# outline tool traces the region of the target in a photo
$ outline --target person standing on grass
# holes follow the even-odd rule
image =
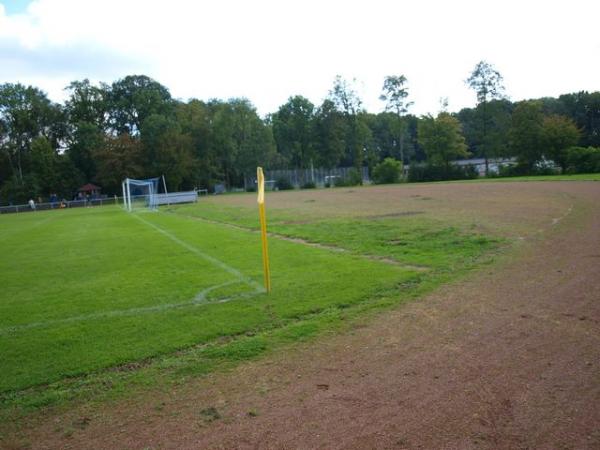
[[[31,210],[35,211],[36,207],[35,202],[33,199],[30,199],[28,203]]]

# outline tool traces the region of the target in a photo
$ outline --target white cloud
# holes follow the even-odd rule
[[[216,2],[113,0],[34,0],[22,14],[8,16],[0,8],[0,82],[34,82],[57,99],[64,94],[56,87],[76,79],[88,78],[110,82],[129,73],[145,73],[167,86],[175,97],[222,98],[244,96],[253,101],[261,113],[272,112],[291,95],[302,94],[319,104],[326,95],[336,74],[360,80],[361,92],[366,107],[371,111],[380,111],[382,104],[377,100],[385,74],[403,74],[407,75],[414,113],[436,112],[439,98],[448,96],[451,109],[472,105],[475,97],[463,83],[475,64],[482,59],[489,60],[504,76],[508,93],[515,99],[553,95],[580,90],[599,90],[600,65],[598,51],[600,39],[595,31],[600,2],[583,0],[535,2],[423,1],[410,3],[384,0],[358,1],[314,1],[223,0]]]

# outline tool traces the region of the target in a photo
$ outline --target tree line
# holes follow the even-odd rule
[[[173,98],[166,87],[144,75],[131,75],[110,84],[94,84],[87,80],[72,82],[66,89],[68,97],[64,104],[54,103],[38,88],[17,83],[0,84],[0,202],[23,202],[30,198],[48,197],[52,192],[69,199],[83,183],[92,182],[101,186],[105,194],[118,194],[124,177],[146,178],[165,174],[169,190],[209,188],[220,182],[230,187],[243,186],[244,175],[254,173],[257,165],[271,169],[350,166],[374,168],[387,158],[413,165],[425,164],[449,169],[452,160],[469,156],[485,158],[517,156],[521,173],[532,173],[542,159],[551,159],[566,171],[568,167],[567,149],[574,146],[600,147],[600,92],[581,92],[513,103],[503,95],[502,76],[482,60],[465,81],[477,94],[477,106],[454,113],[447,113],[443,105],[440,114],[417,117],[410,113],[408,82],[403,75],[385,77],[380,98],[384,111],[377,114],[367,112],[352,82],[337,76],[325,100],[319,106],[300,95],[291,97],[273,113],[261,118],[250,101],[244,98],[182,101]]]

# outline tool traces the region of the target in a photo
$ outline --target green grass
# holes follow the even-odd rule
[[[477,257],[484,251],[495,246],[500,240],[479,233],[470,229],[463,230],[436,219],[419,215],[365,219],[339,218],[292,221],[288,211],[276,211],[269,211],[269,232],[347,250],[353,254],[392,259],[402,264],[428,267],[433,269],[453,271],[455,267],[463,267],[466,259]],[[184,206],[170,209],[172,213],[207,220],[231,223],[254,230],[258,229],[255,211],[239,207],[235,208],[219,205],[204,204],[196,206]]]
[[[405,217],[370,220],[328,218],[298,221],[292,210],[270,213],[270,231],[346,250],[341,252],[273,237],[269,240],[273,291],[269,296],[262,289],[262,268],[255,210],[202,203],[172,209],[168,212],[128,214],[114,207],[42,212],[0,217],[0,355],[0,408],[7,414],[16,407],[28,409],[57,404],[73,398],[90,398],[102,395],[124,395],[136,386],[151,386],[209,372],[220,365],[251,359],[279,345],[301,341],[340,326],[348,317],[360,317],[365,311],[394,305],[456,277],[475,264],[476,260],[499,245],[500,240],[428,218]],[[197,218],[234,223],[248,230],[208,222]],[[398,262],[393,265],[375,258],[386,258]]]
[[[508,177],[486,178],[481,178],[473,180],[456,181],[459,182],[499,182],[532,181],[600,181],[600,173],[593,173],[591,174],[575,174],[553,175],[542,175],[524,176]]]

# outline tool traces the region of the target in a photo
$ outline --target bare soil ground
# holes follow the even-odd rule
[[[561,217],[578,196],[572,191],[571,182],[489,182],[485,183],[447,183],[370,186],[365,188],[344,188],[275,192],[268,195],[268,212],[280,209],[288,211],[293,210],[301,223],[306,219],[321,219],[333,216],[372,218],[407,216],[428,216],[439,219],[459,220],[465,223],[481,223],[493,231],[513,236],[545,228],[555,218]],[[256,199],[254,195],[234,195],[219,197],[207,197],[206,201],[233,206],[243,206],[255,209]]]
[[[600,183],[566,183],[427,185],[401,192],[405,202],[419,201],[415,195],[432,197],[440,210],[474,217],[478,209],[489,224],[500,223],[505,230],[528,231],[526,242],[516,253],[460,282],[445,287],[419,301],[403,305],[342,335],[331,336],[239,367],[227,373],[213,374],[183,387],[93,409],[89,406],[35,422],[35,428],[24,427],[20,439],[27,439],[33,448],[198,448],[217,449],[250,448],[479,449],[600,449]],[[515,194],[528,190],[523,203],[515,204]],[[380,213],[367,207],[366,215]]]

